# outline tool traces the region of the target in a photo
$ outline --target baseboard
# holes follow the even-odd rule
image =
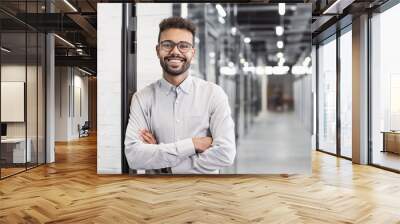
[[[103,168],[101,169],[97,169],[97,174],[122,174],[122,170],[119,168],[113,168],[115,169],[111,168],[107,169],[106,167],[105,169]]]

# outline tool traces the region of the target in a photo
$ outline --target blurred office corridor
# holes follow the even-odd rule
[[[161,78],[161,68],[155,65],[159,63],[153,52],[148,50],[154,48],[157,38],[159,21],[169,16],[181,16],[190,20],[199,28],[195,35],[194,47],[197,51],[189,70],[191,75],[214,83],[222,87],[228,97],[232,118],[235,124],[235,135],[237,143],[236,162],[230,167],[219,171],[223,173],[307,173],[311,168],[310,157],[313,114],[313,84],[311,66],[312,57],[311,38],[311,6],[303,4],[272,4],[268,5],[262,4],[243,5],[234,3],[225,5],[208,3],[204,4],[189,3],[159,4],[148,4],[142,3],[136,5],[138,21],[137,28],[137,38],[139,43],[137,51],[137,88],[140,89]]]
[[[274,112],[263,112],[256,117],[252,126],[246,136],[239,140],[237,146],[237,160],[233,167],[224,170],[220,173],[270,173],[277,174],[285,173],[289,174],[298,173],[312,173],[309,165],[311,162],[311,150],[310,145],[311,138],[303,131],[303,127],[296,118],[293,112],[278,113]]]

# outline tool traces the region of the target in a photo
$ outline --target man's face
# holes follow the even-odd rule
[[[176,76],[180,75],[186,72],[190,66],[191,61],[195,53],[195,49],[191,46],[193,46],[193,37],[191,32],[184,29],[180,29],[173,28],[163,31],[160,35],[160,41],[156,48],[157,54],[160,61],[161,66],[165,72],[171,75]],[[169,50],[167,49],[173,47],[173,48]],[[180,45],[174,45],[180,43]]]

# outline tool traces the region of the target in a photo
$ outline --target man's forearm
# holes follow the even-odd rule
[[[126,141],[125,148],[125,153],[129,164],[132,169],[156,169],[168,167],[173,167],[177,165],[181,160],[193,155],[196,154],[192,139],[188,138],[188,139],[181,140],[173,143],[163,144],[145,144],[139,141]]]
[[[193,164],[193,167],[197,170],[202,173],[206,173],[223,168],[224,167],[231,166],[234,162],[236,152],[235,143],[228,143],[220,144],[216,143],[216,144],[202,153],[198,153],[197,155],[191,156]]]

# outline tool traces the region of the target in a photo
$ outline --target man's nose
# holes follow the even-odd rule
[[[178,44],[177,46],[176,44],[170,52],[170,54],[175,54],[180,55],[181,53],[178,48]]]

